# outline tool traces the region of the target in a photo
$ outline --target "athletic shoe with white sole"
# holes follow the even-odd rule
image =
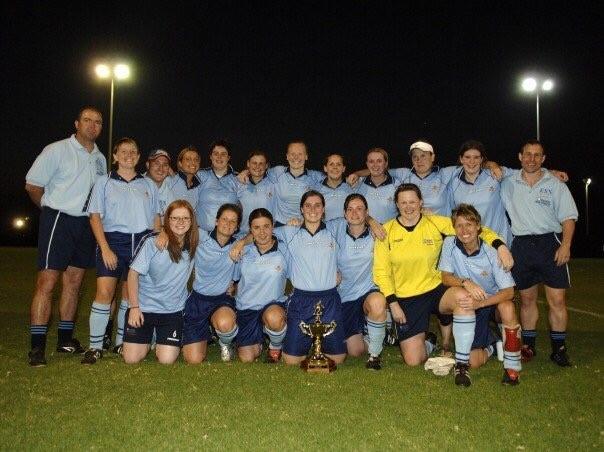
[[[77,339],[73,338],[68,341],[63,343],[57,344],[56,352],[60,353],[82,354],[86,351],[81,345],[81,343]]]

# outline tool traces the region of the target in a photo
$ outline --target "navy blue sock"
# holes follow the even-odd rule
[[[561,349],[566,347],[565,346],[566,332],[564,331],[550,331],[550,333],[551,347],[553,352],[557,352]]]
[[[523,345],[528,346],[532,349],[535,350],[535,346],[537,333],[536,330],[522,330],[521,335]]]
[[[74,325],[74,321],[68,321],[60,320],[58,327],[58,343],[63,344],[71,341],[73,335]]]
[[[48,325],[30,325],[31,347],[32,349],[36,348],[40,348],[45,349],[46,345],[46,342]]]

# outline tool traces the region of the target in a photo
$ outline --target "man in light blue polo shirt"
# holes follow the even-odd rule
[[[514,237],[511,249],[515,263],[512,272],[521,296],[521,317],[523,346],[522,353],[524,361],[528,361],[535,355],[536,327],[538,316],[537,300],[539,283],[544,283],[549,309],[550,335],[552,351],[550,357],[553,362],[562,367],[570,366],[565,343],[568,316],[564,291],[571,285],[567,264],[570,258],[570,248],[578,214],[576,206],[568,187],[542,168],[545,155],[543,147],[539,141],[530,140],[523,147],[519,154],[522,170],[503,180],[501,187],[501,196],[511,221],[511,226]]]
[[[165,211],[168,205],[177,198],[166,179],[170,171],[171,156],[164,149],[157,149],[150,152],[146,164],[147,171],[145,175],[146,177],[154,182],[158,189],[160,216],[161,221],[163,225]]]
[[[62,290],[59,305],[60,320],[59,324],[57,353],[84,353],[83,349],[77,339],[72,337],[80,287],[86,268],[93,267],[95,242],[91,231],[85,206],[92,187],[98,177],[106,173],[106,160],[95,143],[102,129],[102,113],[94,107],[87,106],[81,109],[75,122],[76,133],[69,138],[49,144],[36,159],[26,176],[25,188],[31,200],[42,209],[40,219],[38,243],[38,273],[35,292],[32,300],[30,319],[31,349],[29,356],[30,365],[36,367],[46,365],[45,352],[48,323],[50,317],[52,293],[62,271]]]

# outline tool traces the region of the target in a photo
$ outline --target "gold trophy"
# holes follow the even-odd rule
[[[335,321],[328,323],[322,323],[321,318],[323,311],[323,306],[320,300],[315,304],[314,314],[316,320],[312,323],[308,324],[302,321],[299,325],[302,332],[312,338],[313,342],[310,354],[301,362],[300,367],[307,372],[316,373],[328,373],[336,370],[336,363],[322,352],[322,339],[327,336],[333,333],[337,325]]]

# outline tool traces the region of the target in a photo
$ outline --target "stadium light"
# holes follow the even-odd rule
[[[527,77],[522,80],[521,85],[522,90],[527,93],[535,93],[536,105],[536,136],[537,140],[540,140],[540,100],[539,93],[548,93],[552,91],[554,87],[554,83],[552,79],[540,80],[534,77]]]
[[[98,78],[103,79],[110,79],[110,107],[109,128],[108,139],[107,158],[108,170],[111,166],[111,159],[113,131],[113,118],[115,89],[115,80],[124,80],[129,78],[131,73],[130,66],[124,63],[120,63],[116,64],[112,67],[104,63],[95,65],[95,73]]]
[[[588,177],[588,178],[583,179],[583,181],[585,185],[585,226],[586,236],[589,236],[589,186],[592,182],[592,179]]]
[[[29,217],[15,217],[13,220],[13,227],[17,230],[22,230],[26,228],[28,223]]]

